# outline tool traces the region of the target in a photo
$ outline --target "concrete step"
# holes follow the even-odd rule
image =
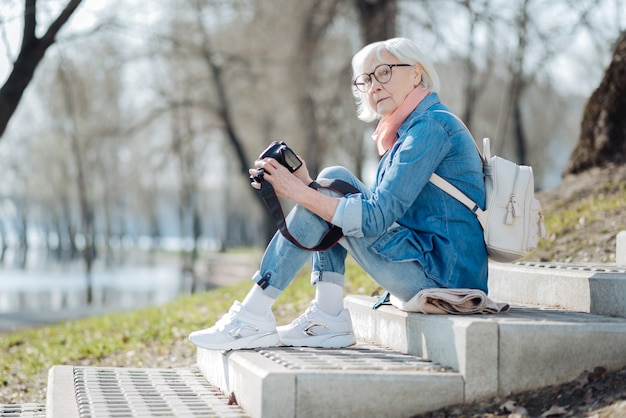
[[[248,417],[408,417],[454,404],[570,381],[600,365],[610,371],[626,367],[626,267],[528,263],[502,264],[491,263],[490,268],[490,298],[514,304],[508,312],[491,315],[427,315],[403,312],[389,305],[373,310],[374,297],[351,295],[344,300],[351,313],[358,345],[344,349],[325,349],[281,347],[223,352],[197,349],[197,369],[140,369],[56,366],[50,369],[46,410],[46,417],[183,416]],[[39,417],[43,412],[41,407],[31,409]]]
[[[626,319],[571,311],[522,306],[513,306],[508,312],[490,315],[427,315],[403,312],[390,305],[384,305],[375,311],[371,308],[377,298],[362,296],[347,296],[346,307],[350,310],[357,339],[364,342],[383,345],[399,352],[428,358],[459,373],[463,377],[465,401],[499,395],[504,396],[511,392],[526,390],[573,380],[586,370],[592,370],[597,366],[602,366],[609,370],[618,370],[626,365]]]
[[[197,369],[155,369],[99,367],[55,366],[50,369],[46,405],[46,416],[56,418],[94,417],[100,418],[119,417],[140,417],[144,418],[162,416],[190,417],[201,416],[209,416],[217,418],[243,418],[248,416],[244,411],[207,382]]]
[[[198,366],[209,382],[228,394],[234,394],[239,404],[253,417],[291,418],[298,417],[406,417],[464,401],[463,380],[461,375],[424,358],[395,352],[381,347],[359,345],[343,349],[326,349],[283,347],[222,352],[198,349]]]
[[[392,417],[411,416],[450,404],[463,402],[463,380],[461,375],[428,360],[372,346],[356,346],[345,349],[324,349],[281,347],[262,349],[221,352],[198,349],[198,364],[206,379],[197,370],[179,369],[156,369],[101,367],[55,366],[50,370],[46,406],[39,409],[40,416],[63,418],[90,417],[103,417],[210,416],[218,418],[259,417]],[[15,411],[18,406],[13,404],[10,410]]]
[[[514,303],[553,307],[575,311],[626,318],[626,266],[613,264],[533,263],[526,262],[514,264],[489,263],[489,294],[491,298]]]

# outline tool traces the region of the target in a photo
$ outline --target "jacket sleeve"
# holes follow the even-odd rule
[[[332,223],[340,226],[346,236],[360,237],[365,236],[379,236],[405,213],[409,209],[420,193],[432,174],[450,149],[451,143],[449,134],[438,120],[426,114],[416,119],[406,132],[402,134],[387,156],[382,159],[378,171],[378,176],[371,197],[365,200],[361,194],[342,198]]]

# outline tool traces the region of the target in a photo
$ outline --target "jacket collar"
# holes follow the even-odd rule
[[[430,93],[421,101],[415,109],[404,122],[398,130],[398,137],[404,136],[408,130],[412,125],[414,119],[424,114],[431,108],[436,105],[441,103],[439,97],[437,93]]]

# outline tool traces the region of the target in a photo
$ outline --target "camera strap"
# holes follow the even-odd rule
[[[342,237],[343,233],[340,227],[328,223],[329,229],[316,246],[312,247],[308,247],[301,244],[296,238],[292,236],[287,227],[284,213],[279,200],[272,185],[266,181],[262,181],[260,191],[261,196],[270,213],[271,216],[277,225],[282,235],[293,244],[300,248],[311,251],[324,251],[334,246]],[[320,179],[308,185],[316,190],[322,188],[329,189],[337,192],[343,195],[360,193],[360,191],[352,185],[344,181],[336,179]]]

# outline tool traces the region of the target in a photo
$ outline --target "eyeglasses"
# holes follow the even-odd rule
[[[372,84],[372,75],[380,84],[384,84],[390,81],[392,74],[392,67],[411,67],[411,64],[381,64],[376,67],[372,73],[365,73],[360,75],[356,77],[353,83],[357,90],[361,92],[366,93],[370,88]]]

